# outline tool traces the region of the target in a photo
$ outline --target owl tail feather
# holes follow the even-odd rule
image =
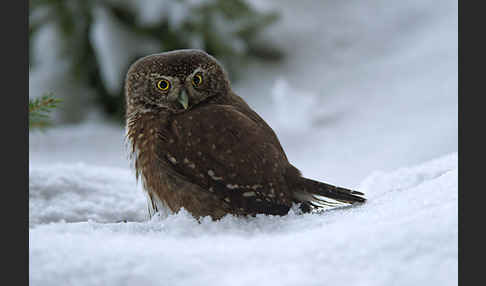
[[[335,186],[321,182],[305,178],[301,178],[298,189],[300,190],[295,193],[296,198],[300,201],[309,205],[315,208],[330,207],[334,207],[346,205],[350,205],[360,203],[364,203],[366,200],[363,193]]]

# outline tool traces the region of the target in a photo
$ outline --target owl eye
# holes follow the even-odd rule
[[[165,91],[169,89],[170,85],[169,81],[164,79],[160,80],[159,80],[157,84],[158,89]]]
[[[201,74],[196,74],[192,79],[192,83],[195,87],[200,85],[202,83],[203,79]]]

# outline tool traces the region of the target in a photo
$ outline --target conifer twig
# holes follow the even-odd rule
[[[50,123],[48,114],[62,101],[56,98],[50,93],[42,96],[38,98],[29,99],[29,128],[43,128],[48,126],[52,123]]]

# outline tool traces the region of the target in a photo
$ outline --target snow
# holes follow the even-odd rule
[[[290,161],[309,177],[351,187],[359,183],[373,170],[394,170],[401,167],[416,165],[457,150],[458,80],[457,1],[407,1],[403,2],[375,1],[371,4],[366,1],[324,1],[319,5],[311,1],[302,1],[297,5],[291,0],[279,1],[267,1],[280,10],[284,18],[281,25],[276,25],[268,31],[268,37],[284,49],[288,59],[284,65],[273,65],[255,64],[242,73],[251,84],[236,85],[236,92],[244,97],[276,131]],[[284,100],[279,101],[273,95],[282,87],[288,91]],[[313,109],[309,110],[309,95],[314,98]],[[281,110],[288,110],[286,115],[281,115]]]
[[[31,285],[385,285],[458,285],[458,252],[457,63],[457,1],[409,1],[401,2],[330,1],[252,0],[259,9],[279,9],[283,20],[266,34],[287,53],[286,61],[280,64],[254,63],[246,66],[234,88],[275,130],[290,160],[305,176],[364,192],[369,200],[362,206],[302,215],[292,211],[285,217],[260,215],[254,218],[239,218],[228,216],[217,222],[205,219],[198,223],[186,213],[148,219],[144,194],[131,169],[125,148],[123,126],[108,124],[100,115],[76,125],[59,125],[44,132],[29,132],[29,277]],[[48,44],[53,42],[52,30],[47,29],[39,35],[38,49],[52,52],[40,58],[50,71],[38,67],[30,73],[29,89],[32,95],[55,88],[56,76],[65,70]],[[114,73],[118,55],[107,56],[109,43],[117,40],[103,36],[110,28],[109,14],[98,18],[98,30],[92,33],[99,55],[105,57],[104,77],[116,89],[121,76]],[[150,2],[144,7],[142,21],[151,22],[153,16]],[[66,113],[82,113],[82,109],[67,109]]]
[[[254,218],[240,218],[228,216],[217,222],[205,218],[199,223],[185,212],[163,219],[156,217],[148,221],[113,222],[120,218],[141,218],[146,211],[141,202],[142,192],[135,194],[132,182],[124,171],[83,165],[68,168],[57,166],[44,171],[39,169],[31,170],[30,217],[41,217],[42,223],[31,226],[29,235],[30,267],[30,285],[139,285],[339,285],[456,285],[458,261],[457,179],[458,175],[457,152],[412,168],[405,168],[389,173],[376,173],[367,178],[359,188],[368,195],[369,201],[360,207],[333,210],[317,214],[297,214],[293,212],[284,217],[260,215]],[[47,206],[67,215],[47,214],[41,206]],[[76,214],[71,216],[73,206],[65,202],[89,206],[89,211],[81,206],[74,206]],[[48,172],[63,174],[47,179],[41,175]],[[82,184],[86,177],[94,178],[93,182]],[[68,197],[79,197],[82,192],[82,200],[76,201]],[[56,222],[64,218],[73,222]],[[124,214],[118,213],[121,208],[126,210]]]
[[[38,165],[29,169],[29,221],[31,225],[42,223],[56,222],[60,221],[75,222],[90,220],[101,222],[109,222],[125,220],[143,220],[146,216],[145,212],[146,200],[141,195],[141,189],[134,188],[134,173],[126,169],[87,165],[82,163],[71,164]]]
[[[161,49],[160,44],[150,39],[136,34],[120,25],[115,18],[106,8],[102,7],[95,10],[95,20],[90,36],[96,55],[101,67],[101,75],[106,87],[110,93],[115,94],[119,93],[123,86],[123,81],[125,77],[125,73],[132,61],[142,54],[149,54]]]

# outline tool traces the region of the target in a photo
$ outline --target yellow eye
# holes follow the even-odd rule
[[[201,75],[200,74],[196,74],[192,79],[192,83],[194,86],[198,86],[202,83],[203,79]]]
[[[164,91],[169,89],[170,85],[169,81],[164,79],[158,81],[157,86],[159,89]]]

